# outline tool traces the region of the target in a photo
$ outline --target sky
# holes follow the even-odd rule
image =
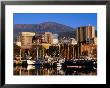
[[[88,26],[89,24],[93,26],[97,27],[97,14],[95,13],[14,13],[13,17],[14,23],[15,24],[37,24],[45,22],[55,22],[69,26],[75,28],[82,26]]]

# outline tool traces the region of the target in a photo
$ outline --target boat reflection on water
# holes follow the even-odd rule
[[[49,68],[46,68],[41,66],[33,65],[29,65],[25,66],[24,67],[22,66],[15,66],[14,69],[14,75],[97,75],[97,69],[85,69],[83,68],[84,69],[80,68],[81,69],[73,68],[68,68],[62,69],[61,67],[51,68],[53,67]]]

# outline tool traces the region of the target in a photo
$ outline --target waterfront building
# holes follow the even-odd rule
[[[70,38],[70,44],[74,44],[73,45],[77,44],[77,42],[75,38]]]
[[[38,33],[37,32],[35,36],[33,36],[32,41],[33,45],[38,45],[42,43],[42,34]]]
[[[35,35],[34,37],[33,35],[32,40],[33,45],[37,45],[37,40]]]
[[[51,44],[58,44],[58,34],[53,34],[53,43]]]
[[[79,28],[75,31],[77,31],[76,34],[76,38],[78,43],[83,42],[87,42],[91,39],[95,38],[95,28],[96,27],[92,26],[88,25],[90,26],[86,26],[78,27]]]
[[[32,46],[32,39],[34,35],[35,37],[35,33],[33,32],[21,32],[20,36],[21,38],[21,48],[26,49],[30,49]]]
[[[50,43],[48,44],[52,44],[53,40],[52,33],[50,32],[45,32],[44,36],[45,40],[45,42]]]
[[[77,55],[78,58],[81,56],[94,57],[94,54],[96,57],[96,53],[93,53],[93,51],[97,51],[97,39],[95,35],[95,27],[93,26],[88,25],[90,26],[86,26],[78,27],[78,29],[76,31],[77,47],[77,51],[78,55],[77,53],[78,57]]]
[[[97,58],[97,45],[93,44],[84,44],[82,45],[81,46],[81,55],[87,57],[89,57],[89,59],[93,58],[91,59],[96,58]]]
[[[20,35],[21,47],[20,48],[21,54],[20,54],[23,58],[24,60],[26,56],[26,55],[30,55],[30,52],[32,48],[33,44],[32,39],[34,35],[35,37],[35,33],[33,32],[21,32]]]

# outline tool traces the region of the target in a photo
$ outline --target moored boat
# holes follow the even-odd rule
[[[35,60],[34,59],[33,61],[31,56],[27,56],[26,58],[27,62],[28,65],[32,65],[35,64]]]
[[[35,61],[33,60],[27,60],[27,64],[30,65],[36,64],[35,63]]]

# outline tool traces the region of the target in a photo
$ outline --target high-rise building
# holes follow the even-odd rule
[[[95,37],[95,27],[93,26],[88,25],[90,26],[86,26],[78,27],[79,28],[75,31],[77,31],[76,34],[76,38],[79,44],[79,42],[84,42],[85,41],[86,42],[90,40],[90,39],[94,39]]]
[[[51,44],[58,44],[58,34],[53,34],[53,43]]]
[[[21,32],[20,37],[21,35],[21,47],[25,49],[28,49],[32,47],[32,39],[34,35],[35,37],[35,33],[33,32]]]
[[[50,32],[45,32],[44,36],[45,40],[45,42],[50,43],[48,44],[52,44],[53,40],[52,33]]]
[[[95,45],[97,41],[95,34],[95,28],[96,27],[92,26],[88,25],[90,26],[86,26],[78,27],[78,29],[76,31],[77,47],[76,49],[78,54],[77,55],[78,57],[82,56],[86,56],[91,57],[89,56],[93,54],[91,54],[94,43]],[[96,47],[95,48],[96,50]]]

